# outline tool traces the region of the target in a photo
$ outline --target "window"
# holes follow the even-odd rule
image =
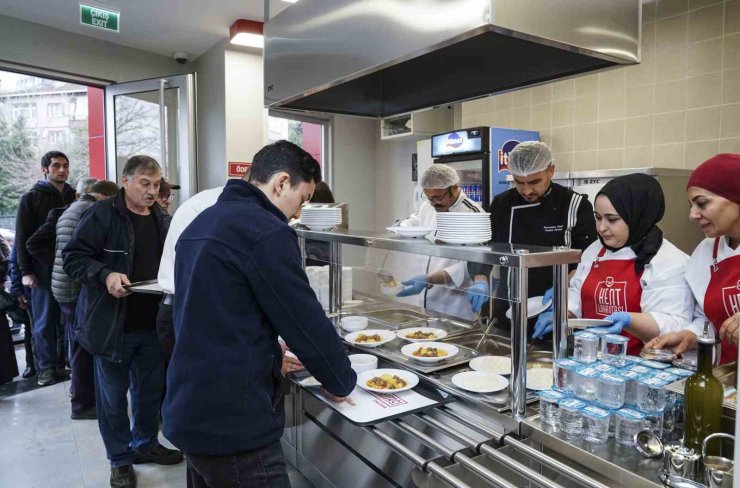
[[[36,118],[36,103],[19,103],[13,105],[13,119],[23,118],[27,120]]]
[[[47,134],[48,139],[49,143],[54,144],[63,144],[65,140],[65,132],[62,130],[49,130]]]
[[[47,117],[59,117],[65,115],[64,110],[64,105],[61,103],[48,103],[47,106]]]
[[[271,111],[268,120],[268,142],[275,142],[279,140],[287,140],[301,147],[314,157],[322,167],[322,176],[325,180],[331,174],[327,170],[328,162],[326,156],[328,152],[328,140],[327,133],[330,121],[322,119],[305,117],[292,114],[283,118],[282,113]]]

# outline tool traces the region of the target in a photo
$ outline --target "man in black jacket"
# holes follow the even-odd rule
[[[155,331],[158,295],[130,294],[126,286],[133,282],[156,279],[163,246],[171,218],[155,202],[161,178],[161,168],[155,160],[147,156],[133,156],[125,164],[122,175],[123,188],[117,196],[97,203],[84,213],[68,244],[62,251],[64,272],[82,284],[77,311],[82,314],[76,325],[75,337],[81,346],[94,355],[97,415],[100,430],[111,465],[111,487],[132,487],[137,484],[132,465],[140,463],[175,464],[183,460],[181,452],[162,447],[158,441],[159,410],[164,386],[164,356]],[[127,391],[131,392],[133,419],[132,427],[127,411]]]
[[[31,307],[34,320],[34,341],[35,359],[40,370],[37,381],[40,386],[47,386],[55,383],[56,379],[55,370],[59,363],[57,348],[57,329],[61,319],[61,312],[51,292],[51,265],[37,262],[29,253],[26,246],[28,238],[45,222],[48,213],[51,209],[63,207],[75,200],[75,189],[66,183],[69,175],[69,159],[60,151],[49,151],[42,157],[41,166],[45,179],[36,183],[33,188],[21,197],[16,220],[16,238],[17,258],[23,285],[32,288]]]

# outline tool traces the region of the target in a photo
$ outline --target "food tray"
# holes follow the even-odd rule
[[[364,315],[369,318],[379,320],[397,328],[415,323],[428,318],[428,316],[422,313],[399,308],[392,308],[386,309],[366,312]]]
[[[400,348],[410,342],[397,338],[381,346],[373,348],[359,346],[347,343],[351,349],[355,349],[364,353],[373,354],[396,363],[402,367],[426,374],[446,369],[463,364],[480,355],[476,350],[463,346],[455,345],[459,348],[459,353],[451,358],[434,363],[423,363],[412,360],[401,353]]]
[[[151,280],[141,281],[132,283],[128,285],[122,285],[126,290],[133,293],[140,293],[161,295],[164,293],[162,289],[159,285],[157,279],[153,279]]]
[[[401,328],[420,327],[428,327],[437,328],[446,331],[448,334],[447,338],[454,337],[467,333],[473,330],[473,326],[465,323],[452,320],[445,318],[425,318],[423,320],[407,324],[403,324]]]

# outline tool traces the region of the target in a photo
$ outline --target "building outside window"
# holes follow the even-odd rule
[[[47,136],[49,143],[53,145],[60,145],[64,143],[65,139],[65,130],[48,130]]]
[[[64,107],[64,103],[48,103],[47,106],[47,117],[60,117],[65,115]]]
[[[36,103],[17,103],[13,104],[12,115],[14,119],[22,118],[27,120],[31,119],[35,119],[37,112]]]

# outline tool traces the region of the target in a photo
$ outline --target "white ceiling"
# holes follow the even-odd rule
[[[97,0],[85,2],[74,0],[0,0],[0,14],[10,16],[111,42],[168,56],[173,52],[182,51],[189,53],[193,60],[229,35],[229,27],[236,19],[263,20],[264,0]],[[80,24],[79,2],[121,12],[120,33],[109,32]],[[270,0],[270,18],[292,4],[280,0]]]

